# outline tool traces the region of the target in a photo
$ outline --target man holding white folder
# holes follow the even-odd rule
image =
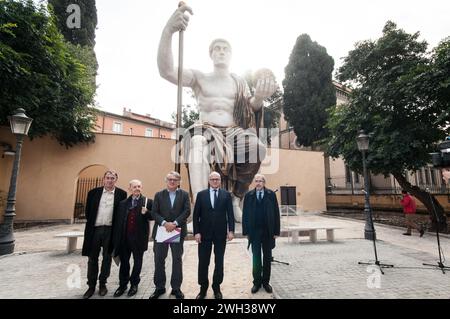
[[[172,253],[172,268],[171,285],[172,289],[171,294],[178,299],[184,299],[184,295],[181,290],[182,278],[183,280],[182,267],[183,244],[187,231],[187,219],[190,214],[190,203],[189,196],[187,192],[179,188],[181,177],[179,173],[175,172],[170,172],[166,177],[167,188],[155,194],[152,212],[152,216],[155,221],[152,236],[154,243],[153,247],[154,253],[155,268],[154,277],[155,290],[149,299],[156,299],[166,293],[166,287],[165,260],[167,256],[169,247]]]

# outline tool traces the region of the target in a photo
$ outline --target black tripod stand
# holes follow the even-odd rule
[[[277,260],[272,257],[271,258],[271,262],[275,262],[286,265],[289,265],[289,263],[280,261]]]
[[[442,250],[440,244],[439,230],[440,224],[440,219],[436,211],[433,199],[431,195],[427,189],[432,205],[433,212],[436,222],[436,235],[438,246],[439,260],[435,266],[435,264],[431,264],[423,263],[423,265],[437,267],[442,270],[443,274],[445,274],[445,270],[450,270],[450,267],[444,265],[442,257]]]
[[[372,237],[373,244],[375,257],[375,261],[373,262],[358,262],[358,264],[367,265],[371,265],[373,264],[379,267],[381,274],[385,275],[382,269],[383,268],[392,268],[395,266],[393,265],[387,264],[383,264],[378,260],[376,242],[376,236],[375,229],[373,221],[372,214],[370,207],[366,204],[366,213],[368,214],[370,221],[371,228],[373,236]],[[364,191],[366,195],[368,194]]]

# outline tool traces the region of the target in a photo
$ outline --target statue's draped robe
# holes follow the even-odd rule
[[[182,141],[183,155],[189,173],[189,162],[190,158],[189,154],[191,138],[196,135],[203,135],[207,141],[207,145],[205,150],[208,154],[208,159],[211,171],[216,171],[221,174],[223,182],[223,186],[237,196],[242,199],[247,191],[265,156],[266,149],[264,144],[259,139],[257,134],[261,121],[261,111],[254,112],[249,103],[250,96],[246,82],[242,79],[232,74],[232,76],[237,85],[237,91],[233,114],[234,121],[237,125],[230,127],[222,127],[206,122],[197,122],[185,130]]]

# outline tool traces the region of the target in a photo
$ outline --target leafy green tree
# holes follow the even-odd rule
[[[187,105],[183,105],[182,110],[182,120],[181,118],[183,128],[187,128],[191,126],[195,122],[199,119],[199,112],[190,105],[188,103]],[[174,122],[176,122],[177,115],[176,113],[172,113],[171,117]]]
[[[450,54],[450,37],[447,37],[439,43],[437,47],[433,49],[430,61],[429,68],[419,76],[419,82],[422,98],[435,103],[434,108],[437,112],[437,117],[436,124],[442,128],[448,127],[450,116]]]
[[[353,86],[349,103],[330,109],[330,116],[328,124],[330,135],[327,152],[333,157],[343,156],[350,169],[362,172],[362,158],[356,144],[356,137],[361,128],[370,134],[370,145],[367,158],[368,166],[373,174],[393,175],[401,186],[417,198],[432,212],[433,203],[444,226],[445,218],[443,208],[434,197],[430,197],[428,193],[416,186],[411,185],[406,177],[407,171],[415,171],[429,163],[430,158],[429,153],[435,150],[435,144],[445,136],[445,126],[448,133],[449,117],[441,115],[449,113],[449,74],[450,52],[448,42],[444,42],[436,49],[431,57],[427,53],[427,42],[418,40],[419,33],[409,34],[398,28],[395,23],[388,21],[384,27],[382,36],[376,41],[367,40],[358,43],[345,59],[343,64],[338,71],[338,79]]]
[[[327,54],[326,48],[311,40],[310,36],[306,34],[302,34],[298,38],[290,56],[288,64],[285,69],[285,78],[283,81],[284,93],[283,97],[284,101],[284,112],[285,118],[293,127],[299,144],[305,146],[310,146],[314,149],[316,144],[328,136],[328,130],[326,126],[328,115],[326,109],[336,104],[336,94],[334,86],[332,82],[332,75],[334,64],[333,58]]]
[[[182,105],[181,126],[181,127],[186,128],[190,127],[193,124],[199,119],[198,105],[197,105],[194,93],[191,88],[185,88],[185,93],[187,93],[193,101],[194,105],[192,105],[188,103],[184,105]],[[172,119],[176,124],[177,120],[177,113],[175,112],[171,114]]]
[[[98,64],[94,49],[95,43],[95,31],[97,24],[97,14],[95,0],[48,0],[50,11],[53,11],[56,17],[56,24],[59,30],[67,41],[72,44],[77,49],[72,51],[77,57],[81,61],[88,67],[88,71],[92,78],[91,82],[95,90],[96,86],[96,77],[98,68]]]
[[[97,24],[97,13],[95,0],[48,0],[48,3],[52,6],[57,19],[57,27],[64,36],[66,40],[74,44],[78,44],[82,46],[88,46],[93,48],[95,45],[95,31]],[[77,12],[74,5],[78,6],[80,15],[76,16]],[[79,27],[76,26],[77,19],[79,19]]]
[[[78,57],[88,53],[81,51],[66,43],[56,27],[54,16],[48,12],[44,5],[37,5],[31,0],[2,0],[0,4],[0,125],[8,125],[7,116],[20,107],[25,109],[28,116],[34,119],[29,134],[31,138],[49,134],[53,136],[62,144],[68,147],[81,142],[92,142],[94,138],[93,130],[95,123],[95,109],[89,107],[93,102],[95,89],[92,85],[92,79],[89,68]]]

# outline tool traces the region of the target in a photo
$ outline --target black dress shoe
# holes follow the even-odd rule
[[[177,290],[172,290],[171,293],[172,296],[173,294],[176,298],[177,299],[184,299],[184,297],[185,297],[183,293],[180,289],[175,289]]]
[[[253,294],[257,292],[258,292],[261,287],[260,285],[253,285],[253,287],[251,289],[251,293]]]
[[[100,296],[104,296],[106,295],[108,291],[105,285],[101,285],[103,286],[100,286],[99,290],[99,294]]]
[[[166,293],[166,289],[155,289],[155,290],[151,296],[150,295],[149,299],[157,299],[162,295]]]
[[[127,287],[125,285],[124,287],[120,286],[119,287],[116,291],[115,290],[114,297],[119,297],[126,291]]]
[[[131,285],[131,286],[127,294],[129,297],[133,296],[137,293],[138,289],[138,286],[136,285]]]
[[[205,299],[207,293],[206,290],[201,290],[197,296],[196,295],[196,299]]]
[[[424,228],[421,228],[420,231],[420,237],[423,237],[425,231]]]
[[[214,290],[214,295],[215,299],[223,299],[223,296],[220,290],[216,290],[215,292]]]
[[[266,292],[268,293],[272,293],[273,291],[272,286],[269,284],[264,284],[263,286]]]
[[[84,293],[83,298],[84,299],[88,299],[93,295],[95,291],[95,287],[91,287]]]

